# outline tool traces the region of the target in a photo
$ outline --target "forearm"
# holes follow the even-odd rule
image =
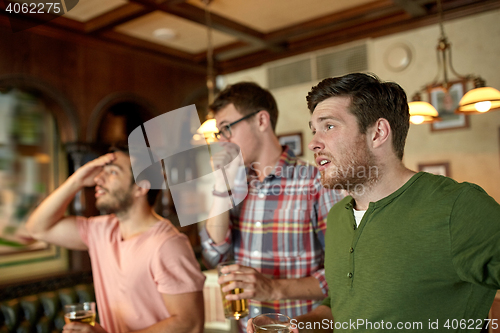
[[[316,278],[310,276],[305,278],[293,279],[279,279],[273,280],[273,295],[272,299],[278,300],[289,299],[294,299],[321,300],[326,297],[323,293],[320,287],[319,282]]]
[[[74,179],[70,177],[58,188],[49,195],[35,210],[30,216],[27,222],[26,226],[28,230],[33,236],[44,232],[48,230],[64,217],[67,207],[76,194],[82,187]]]
[[[217,244],[222,242],[225,240],[229,227],[230,220],[229,213],[230,208],[229,203],[230,197],[220,197],[214,196],[214,200],[210,215],[214,217],[207,219],[205,227],[211,239]],[[217,212],[222,212],[222,213],[217,215]]]

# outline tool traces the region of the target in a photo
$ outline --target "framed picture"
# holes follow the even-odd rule
[[[294,152],[295,156],[302,156],[303,154],[303,146],[302,135],[301,131],[296,133],[292,133],[279,135],[278,138],[281,145],[286,145]]]
[[[45,247],[39,249],[11,251],[10,253],[5,252],[0,255],[0,285],[14,281],[19,281],[34,278],[40,276],[46,276],[67,271],[69,267],[68,251],[58,246],[45,244]],[[0,243],[3,247],[7,247],[4,241]]]
[[[449,162],[442,162],[438,163],[434,163],[418,164],[418,171],[421,171],[443,176],[450,177],[451,177],[450,172]]]
[[[63,181],[65,164],[61,153],[60,140],[56,120],[46,105],[45,101],[32,93],[18,89],[7,89],[7,93],[0,90],[0,113],[4,112],[0,120],[3,134],[0,138],[0,284],[63,272],[68,269],[68,258],[66,250],[32,238],[26,228],[26,222],[37,205],[55,189]]]
[[[458,106],[460,100],[465,92],[465,81],[456,81],[452,83],[447,94],[442,87],[437,87],[429,89],[429,102],[435,107],[438,112],[439,116],[442,120],[431,124],[431,130],[436,131],[469,127],[468,116],[456,114],[454,112]]]

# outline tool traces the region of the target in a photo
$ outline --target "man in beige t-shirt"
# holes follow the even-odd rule
[[[27,228],[34,238],[75,250],[88,250],[91,258],[98,310],[101,323],[94,326],[74,322],[64,326],[64,331],[123,333],[133,331],[152,332],[198,333],[203,331],[204,315],[202,287],[205,280],[186,236],[178,232],[169,221],[155,214],[152,208],[157,195],[151,188],[148,180],[134,181],[128,149],[122,149],[102,156],[84,165],[68,178],[64,183],[42,202],[29,218]],[[64,215],[67,207],[78,191],[87,186],[95,186],[96,207],[109,215],[87,218]]]

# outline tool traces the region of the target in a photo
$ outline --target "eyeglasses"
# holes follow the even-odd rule
[[[229,139],[232,135],[231,131],[231,127],[240,122],[251,117],[259,112],[261,110],[254,112],[243,117],[229,124],[223,126],[219,131],[213,134],[218,141],[222,135],[225,139]]]

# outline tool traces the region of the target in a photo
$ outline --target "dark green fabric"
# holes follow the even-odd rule
[[[418,172],[405,185],[389,196],[377,202],[371,203],[358,228],[356,228],[352,209],[353,199],[349,195],[334,206],[329,213],[326,237],[326,254],[325,261],[326,277],[329,287],[329,297],[322,303],[331,307],[337,326],[335,332],[358,332],[379,331],[375,325],[356,326],[353,330],[352,321],[363,320],[371,322],[390,322],[394,331],[398,322],[423,323],[413,331],[464,332],[477,331],[479,321],[486,318],[494,297],[496,289],[500,289],[500,206],[478,186],[470,183],[458,183],[449,178]],[[429,323],[435,323],[438,319],[438,330],[429,330]],[[350,321],[352,325],[341,328],[342,323]],[[460,329],[460,320],[467,325],[465,329]],[[449,318],[450,329],[443,327]],[[412,331],[407,328],[399,331]]]

